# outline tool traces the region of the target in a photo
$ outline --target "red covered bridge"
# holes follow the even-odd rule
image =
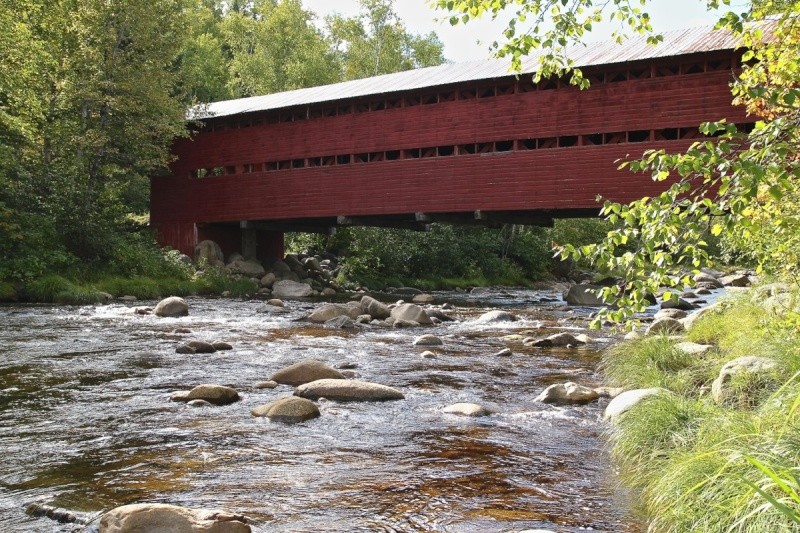
[[[530,75],[510,76],[506,60],[451,64],[325,86],[211,104],[199,116],[201,125],[190,138],[176,141],[170,176],[152,177],[151,220],[161,242],[191,255],[197,241],[209,238],[219,242],[226,254],[239,250],[262,259],[283,256],[283,231],[328,231],[342,225],[370,225],[421,229],[430,222],[497,225],[507,223],[550,225],[553,218],[597,215],[597,196],[623,202],[658,193],[665,185],[652,182],[649,176],[617,170],[619,158],[635,158],[648,149],[684,150],[699,136],[697,128],[702,122],[724,118],[737,124],[749,121],[742,108],[732,107],[729,87],[741,56],[728,33],[703,28],[666,33],[663,43],[653,48],[640,39],[575,48],[569,53],[592,83],[584,92],[556,78],[533,83]],[[530,58],[526,74],[533,72],[537,58]]]

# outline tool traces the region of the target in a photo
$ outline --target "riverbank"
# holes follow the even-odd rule
[[[629,389],[649,389],[651,394],[617,419],[610,434],[612,454],[624,483],[639,495],[639,504],[653,531],[678,533],[687,531],[767,533],[797,531],[800,520],[800,488],[798,481],[800,458],[800,381],[797,376],[800,369],[797,292],[786,285],[774,284],[736,293],[704,311],[684,335],[646,337],[621,343],[606,352],[601,365],[609,385]]]

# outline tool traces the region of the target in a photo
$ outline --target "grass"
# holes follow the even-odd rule
[[[13,284],[5,282],[0,281],[0,302],[8,302],[15,301],[17,297],[16,290]]]
[[[687,336],[692,341],[713,344],[716,348],[703,356],[688,356],[675,348],[674,341],[664,337],[646,338],[617,345],[605,354],[603,364],[608,381],[627,388],[663,387],[672,393],[647,398],[622,417],[610,435],[614,460],[618,465],[622,481],[639,493],[640,504],[653,532],[763,533],[800,531],[800,399],[800,359],[798,326],[784,315],[767,313],[758,299],[740,295],[722,313],[711,313],[701,318]],[[761,378],[743,377],[731,381],[732,392],[721,405],[714,402],[707,390],[725,362],[747,355],[771,357],[779,364],[776,373]]]

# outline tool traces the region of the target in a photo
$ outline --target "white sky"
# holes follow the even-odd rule
[[[488,58],[490,44],[500,38],[505,27],[505,21],[493,21],[488,18],[472,21],[465,25],[450,26],[444,12],[432,9],[427,0],[395,0],[395,10],[411,32],[425,34],[434,30],[445,45],[445,56],[448,60],[459,62]],[[652,0],[646,10],[650,15],[655,31],[661,31],[713,24],[719,17],[705,10],[706,0]],[[329,14],[338,13],[349,17],[359,13],[359,5],[357,0],[302,0],[305,7],[323,17]],[[597,28],[586,38],[587,42],[603,40],[609,38],[614,28],[607,24]],[[734,10],[738,12],[744,11],[745,0],[733,0]]]

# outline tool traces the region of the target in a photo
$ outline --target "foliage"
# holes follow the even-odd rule
[[[638,489],[653,531],[763,532],[796,530],[795,519],[800,511],[796,481],[800,456],[800,436],[797,414],[800,403],[800,360],[797,353],[798,330],[786,322],[784,314],[768,313],[758,297],[742,296],[728,303],[724,311],[703,315],[689,333],[694,340],[714,343],[717,349],[701,357],[680,355],[669,338],[647,338],[617,346],[604,355],[603,366],[612,383],[631,388],[661,386],[672,393],[647,399],[623,416],[614,435],[612,455],[621,468],[620,475],[627,485]],[[724,363],[745,354],[767,356],[778,360],[780,380],[768,379],[756,384],[752,379],[744,385],[757,385],[754,389],[737,391],[736,400],[716,405],[705,391]]]

